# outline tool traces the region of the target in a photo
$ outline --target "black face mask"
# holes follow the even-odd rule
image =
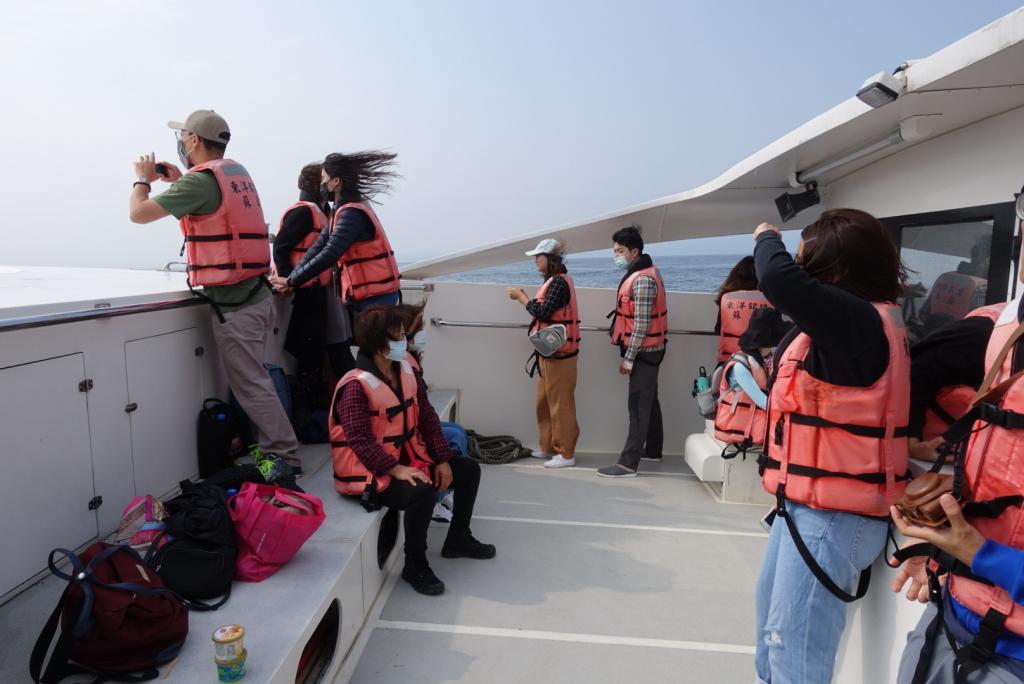
[[[324,202],[330,202],[334,200],[335,193],[329,190],[326,183],[322,183],[320,186],[320,191],[321,197]]]

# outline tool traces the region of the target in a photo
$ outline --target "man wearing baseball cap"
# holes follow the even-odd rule
[[[154,154],[143,155],[133,164],[136,177],[130,196],[130,218],[134,223],[147,224],[169,215],[179,219],[187,253],[189,289],[212,304],[212,331],[231,387],[240,405],[259,429],[262,455],[258,462],[268,479],[282,478],[301,473],[294,432],[263,363],[263,350],[274,321],[274,310],[266,277],[270,266],[269,240],[260,200],[251,176],[241,164],[223,157],[232,133],[223,117],[212,110],[196,110],[182,122],[170,121],[167,126],[175,131],[179,159],[186,168],[184,175],[172,162],[156,162]],[[172,183],[166,191],[150,199],[152,183],[157,180]]]

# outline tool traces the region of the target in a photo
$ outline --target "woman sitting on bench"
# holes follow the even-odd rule
[[[355,369],[344,376],[335,391],[330,422],[336,489],[343,494],[375,496],[378,504],[405,511],[405,566],[401,576],[419,593],[436,596],[444,591],[444,583],[435,576],[426,559],[426,537],[438,490],[455,489],[453,517],[442,551],[443,558],[494,558],[496,547],[476,541],[469,528],[480,479],[480,465],[469,457],[452,455],[441,432],[439,417],[429,402],[426,384],[408,362],[406,335],[400,316],[393,307],[375,307],[359,315],[355,322],[355,337],[359,350]]]

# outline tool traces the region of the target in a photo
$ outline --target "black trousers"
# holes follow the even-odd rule
[[[377,496],[381,505],[404,511],[405,549],[407,561],[426,563],[427,534],[438,492],[434,485],[420,482],[415,485],[392,478],[391,485]],[[480,465],[469,456],[456,456],[449,461],[453,477],[454,501],[453,516],[449,530],[456,531],[469,529],[480,480]]]
[[[664,440],[662,416],[658,393],[658,375],[665,351],[643,352],[639,354],[629,378],[628,410],[629,418],[629,429],[625,445],[620,455],[618,463],[632,470],[636,470],[642,457],[661,458]]]

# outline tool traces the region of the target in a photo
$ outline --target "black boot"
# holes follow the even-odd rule
[[[444,593],[445,585],[434,573],[425,559],[417,561],[407,557],[401,576],[403,580],[409,583],[415,591],[421,594],[432,596]]]
[[[494,545],[482,543],[474,538],[469,529],[461,530],[451,529],[448,534],[442,549],[442,558],[457,558],[490,559],[495,557],[496,549]]]

